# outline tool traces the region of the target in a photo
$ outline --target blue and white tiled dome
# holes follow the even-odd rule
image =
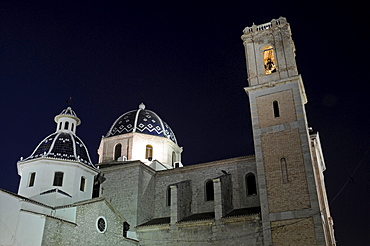
[[[43,140],[41,142],[34,151],[28,158],[24,159],[24,161],[39,158],[49,158],[54,159],[67,160],[81,162],[90,166],[93,166],[88,153],[86,147],[79,137],[73,134],[65,132],[60,131],[50,135]]]
[[[145,109],[145,106],[142,102],[139,106],[139,109],[130,111],[122,115],[115,121],[105,137],[115,136],[128,133],[135,132],[157,136],[168,138],[176,144],[177,142],[175,135],[171,129],[157,114],[152,111]]]
[[[75,134],[76,127],[80,124],[80,120],[72,109],[69,107],[54,118],[57,124],[57,131],[42,140],[30,156],[26,158],[21,160],[21,162],[35,159],[39,158],[43,158],[65,160],[74,161],[82,163],[95,168],[90,159],[87,148],[80,138]]]

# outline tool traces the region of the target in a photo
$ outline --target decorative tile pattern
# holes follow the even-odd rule
[[[37,147],[32,154],[32,155],[22,161],[24,161],[39,158],[50,158],[55,159],[76,161],[81,162],[90,166],[94,167],[91,161],[86,147],[79,137],[69,132],[57,131],[44,139]]]
[[[163,137],[165,137],[177,144],[176,138],[173,132],[169,126],[163,121],[161,119],[158,115],[153,112],[149,110],[144,109],[145,107],[136,110],[130,111],[122,115],[116,120],[106,136],[107,137],[115,136],[132,132],[135,132],[152,135]]]

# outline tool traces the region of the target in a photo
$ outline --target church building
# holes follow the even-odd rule
[[[181,162],[182,149],[170,127],[161,117],[141,103],[138,108],[122,114],[102,138],[98,150],[99,158],[98,163],[93,163],[83,142],[77,135],[77,128],[82,122],[72,108],[68,107],[55,117],[56,129],[38,144],[30,156],[17,162],[18,173],[21,177],[17,195],[0,188],[0,245],[160,245],[164,246],[183,245],[254,245],[258,246],[277,245],[336,245],[323,174],[326,169],[318,133],[312,131],[307,122],[305,107],[307,100],[302,79],[298,71],[295,59],[295,49],[289,24],[284,17],[262,24],[244,28],[242,39],[245,50],[248,86],[244,88],[248,96],[250,105],[255,155],[244,156],[187,166]]]

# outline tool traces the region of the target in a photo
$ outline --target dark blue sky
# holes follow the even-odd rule
[[[143,3],[136,6],[116,3],[61,1],[32,2],[27,0],[0,4],[0,93],[2,105],[0,109],[2,135],[0,139],[1,162],[0,187],[16,193],[19,179],[15,165],[21,156],[28,157],[40,141],[55,130],[54,116],[58,114],[66,107],[65,100],[72,97],[72,107],[83,122],[77,129],[77,135],[87,144],[93,163],[97,162],[96,152],[101,138],[120,115],[137,107],[142,102],[170,125],[184,151],[182,164],[187,165],[254,153],[248,99],[243,89],[247,84],[244,51],[240,37],[245,26],[264,23],[281,16],[286,17],[291,26],[296,48],[298,70],[302,75],[308,99],[307,112],[309,125],[320,134],[327,170],[325,174],[329,201],[333,200],[347,180],[352,176],[352,180],[332,203],[331,208],[338,245],[370,245],[369,209],[370,179],[369,156],[365,156],[370,144],[368,74],[367,60],[369,56],[366,34],[369,25],[364,7],[336,1],[323,1],[319,4],[277,1],[233,4],[229,2],[218,6],[212,1],[194,4]],[[364,156],[363,162],[354,175],[353,172]]]

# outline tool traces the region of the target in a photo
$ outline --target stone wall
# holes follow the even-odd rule
[[[51,217],[47,217],[45,224],[44,234],[43,238],[42,245],[59,245],[63,246],[68,245],[138,245],[138,242],[133,240],[124,238],[123,235],[123,222],[122,218],[112,210],[109,204],[103,199],[98,199],[84,204],[80,204],[77,206],[76,223],[69,222]],[[106,222],[106,231],[103,233],[99,232],[97,226],[97,220],[100,218],[104,218]]]
[[[149,210],[151,205],[152,207],[154,194],[152,190],[153,186],[150,175],[142,170],[144,168],[149,170],[151,169],[138,161],[125,163],[123,162],[116,162],[106,166],[102,165],[100,169],[106,179],[101,186],[101,196],[106,198],[124,217],[131,226],[132,228],[136,226],[139,218],[140,223],[144,220],[149,220],[152,216],[153,212]],[[154,174],[154,171],[148,171],[151,172]]]
[[[304,209],[310,207],[310,200],[306,178],[305,168],[303,158],[298,130],[298,128],[277,133],[272,133],[261,136],[262,143],[263,155],[265,169],[267,193],[269,197],[268,202],[270,212],[279,212],[293,210]],[[281,158],[285,158],[287,167],[284,174],[282,169]],[[287,182],[284,182],[283,174],[287,177]]]
[[[220,221],[208,220],[195,221],[187,222],[177,223],[175,228],[171,229],[168,225],[160,225],[139,227],[137,231],[140,239],[140,245],[144,246],[148,245],[177,246],[186,246],[190,245],[195,246],[205,246],[210,245],[215,246],[234,245],[251,246],[255,245],[259,246],[263,245],[262,228],[259,215],[252,215],[247,216],[224,218]]]
[[[167,190],[170,185],[178,183],[182,181],[189,180],[191,181],[191,210],[192,214],[211,212],[214,212],[214,201],[206,201],[205,196],[205,182],[208,180],[212,180],[223,175],[222,169],[223,170],[230,174],[228,183],[232,183],[232,185],[228,184],[231,190],[232,198],[228,207],[238,208],[253,207],[259,206],[259,199],[258,195],[254,196],[247,196],[246,193],[245,174],[252,173],[256,174],[256,169],[253,155],[252,157],[241,157],[228,159],[214,162],[206,163],[164,171],[157,172],[155,184],[155,205],[154,218],[166,217],[170,217],[170,208],[167,203]]]
[[[297,219],[281,221],[272,222],[271,225],[273,229],[272,232],[272,237],[273,245],[318,245],[316,241],[316,237],[313,220],[312,218],[306,218],[302,219]]]

